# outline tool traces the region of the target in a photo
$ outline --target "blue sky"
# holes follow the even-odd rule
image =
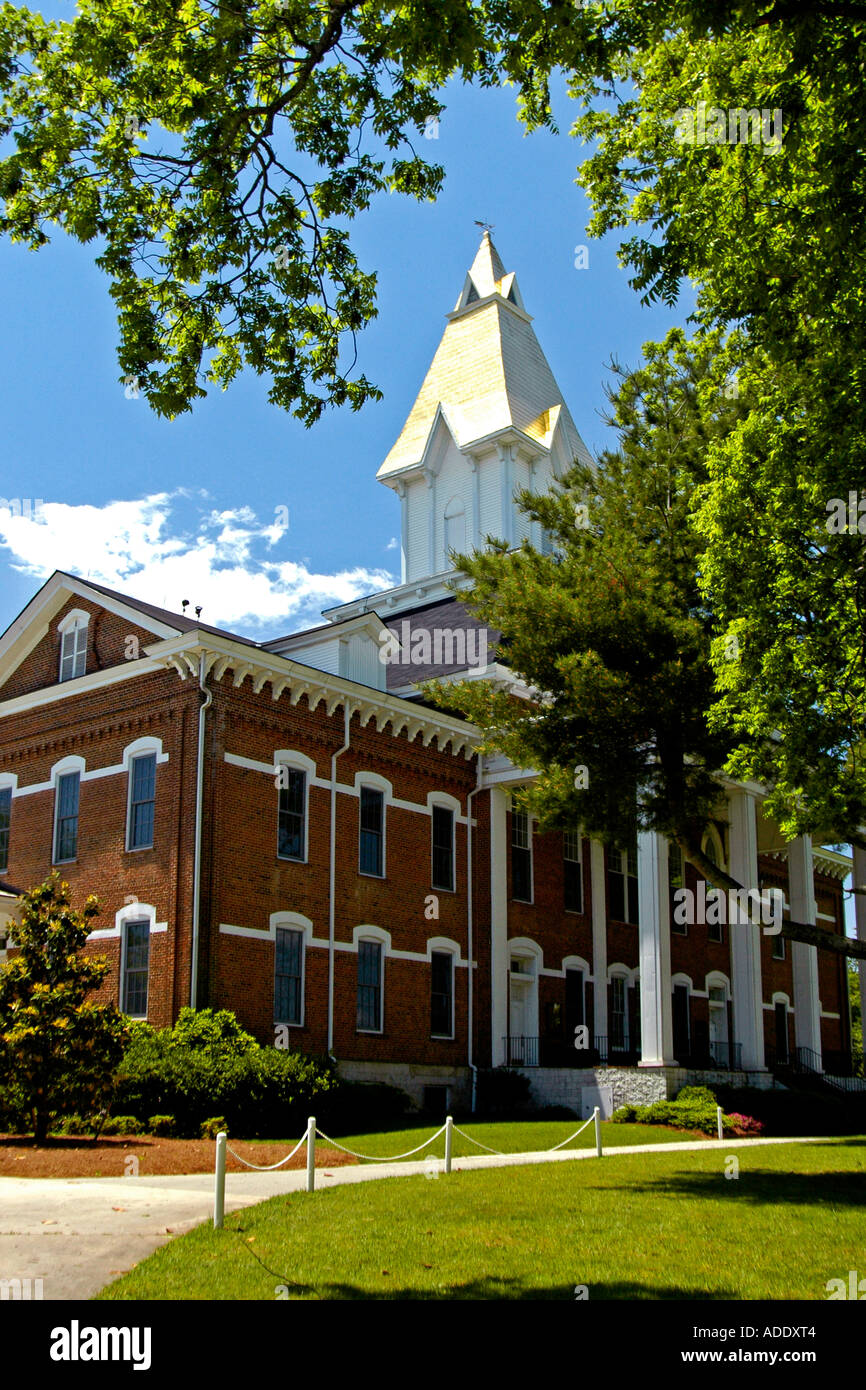
[[[4,399],[0,497],[42,499],[43,524],[0,513],[0,631],[11,621],[54,568],[64,568],[176,610],[184,598],[203,606],[203,619],[256,637],[271,636],[318,621],[321,609],[399,580],[398,503],[374,477],[411,407],[479,241],[476,219],[494,223],[493,238],[508,270],[516,270],[527,309],[579,429],[591,449],[602,446],[605,366],[612,356],[636,364],[643,341],[661,337],[687,310],[644,309],[616,260],[616,239],[587,242],[588,204],[573,181],[582,146],[567,133],[573,113],[564,95],[559,96],[560,133],[522,134],[513,91],[483,91],[453,84],[430,156],[447,168],[445,191],[434,205],[385,194],[353,226],[354,246],[364,268],[378,273],[378,317],[359,339],[359,368],[384,391],[384,400],[359,412],[331,411],[311,431],[267,401],[268,382],[250,373],[172,422],[158,419],[142,399],[127,398],[117,367],[115,313],[106,278],[93,265],[94,250],[58,237],[38,254],[0,241],[5,330],[0,343],[0,390]],[[575,247],[589,244],[589,268],[575,269]],[[288,509],[289,528],[274,530],[280,507]]]

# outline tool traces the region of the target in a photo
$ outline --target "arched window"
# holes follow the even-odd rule
[[[444,515],[444,548],[446,561],[450,561],[450,552],[464,553],[466,546],[465,508],[461,497],[453,497],[446,507]]]
[[[75,609],[69,612],[59,624],[57,629],[61,636],[61,647],[58,680],[62,682],[85,675],[87,650],[87,637],[89,621],[89,614],[82,610]]]

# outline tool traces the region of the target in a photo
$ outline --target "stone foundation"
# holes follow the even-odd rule
[[[579,1116],[583,1111],[584,1091],[599,1092],[603,1118],[624,1104],[646,1105],[672,1098],[686,1085],[753,1087],[761,1089],[783,1089],[769,1072],[719,1071],[695,1071],[682,1068],[598,1067],[585,1069],[565,1068],[533,1068],[519,1069],[530,1082],[530,1098],[535,1107],[559,1106],[573,1110]],[[604,1103],[608,1090],[610,1094],[610,1106]]]
[[[399,1088],[409,1096],[414,1107],[419,1109],[423,1108],[425,1087],[442,1087],[447,1089],[447,1109],[468,1111],[471,1104],[471,1074],[468,1067],[452,1067],[390,1062],[372,1062],[345,1060],[338,1062],[338,1074],[348,1081],[384,1084]]]

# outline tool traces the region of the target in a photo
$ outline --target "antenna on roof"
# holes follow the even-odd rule
[[[187,598],[182,601],[182,610],[185,616],[187,607],[188,607],[190,602]]]
[[[202,606],[198,605],[195,609],[196,617],[200,619],[200,617],[202,610]]]

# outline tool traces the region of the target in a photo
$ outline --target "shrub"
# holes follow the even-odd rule
[[[738,1137],[746,1137],[750,1135],[758,1135],[764,1133],[764,1126],[762,1122],[752,1117],[734,1112],[724,1117],[724,1128],[727,1133],[729,1125],[733,1134]]]
[[[315,1108],[317,1122],[321,1128],[337,1137],[340,1134],[353,1134],[397,1127],[411,1109],[411,1099],[402,1089],[382,1083],[342,1082],[317,1100]]]
[[[704,1105],[717,1106],[718,1102],[712,1089],[705,1086],[686,1086],[679,1091],[676,1097],[677,1102],[685,1102],[698,1103]]]
[[[509,1068],[502,1067],[491,1069],[479,1069],[477,1080],[477,1108],[480,1113],[501,1115],[524,1111],[529,1106],[530,1083],[528,1078],[518,1071]]]
[[[610,1118],[612,1123],[632,1123],[636,1121],[638,1108],[634,1105],[630,1104],[626,1104],[614,1111]]]
[[[198,1015],[184,1009],[175,1028],[158,1030],[143,1022],[131,1025],[131,1041],[115,1078],[114,1107],[144,1121],[154,1115],[173,1115],[180,1137],[199,1137],[203,1122],[219,1111],[234,1134],[252,1138],[287,1136],[302,1130],[308,1114],[317,1112],[316,1100],[340,1085],[331,1066],[299,1054],[262,1046],[240,1029],[231,1013],[202,1010]]]
[[[152,1135],[160,1137],[174,1137],[176,1130],[176,1122],[173,1115],[161,1115],[157,1114],[150,1117],[147,1122],[147,1132]]]
[[[140,1135],[146,1132],[145,1125],[133,1115],[118,1115],[107,1118],[101,1130],[107,1135]]]
[[[228,1128],[227,1123],[224,1117],[212,1117],[204,1121],[201,1126],[200,1132],[203,1139],[215,1140],[218,1134],[222,1132],[228,1133]]]

